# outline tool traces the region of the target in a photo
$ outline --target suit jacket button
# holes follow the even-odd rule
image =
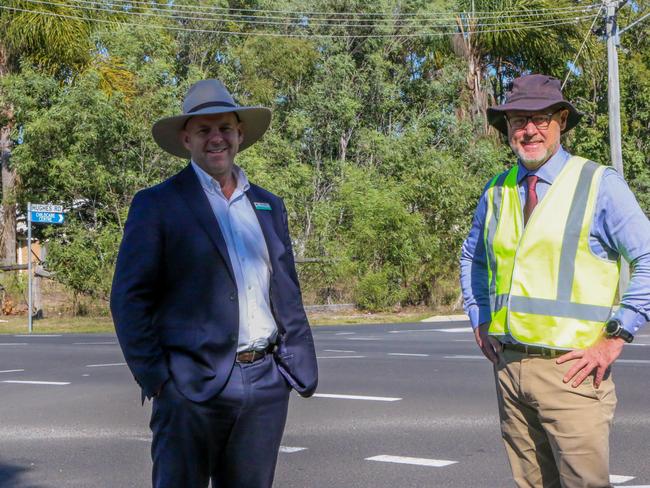
[[[229,297],[229,298],[231,301],[235,301],[236,297],[235,293],[231,293]]]

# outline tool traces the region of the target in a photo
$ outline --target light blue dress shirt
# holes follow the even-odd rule
[[[264,236],[255,212],[245,193],[251,186],[243,170],[235,165],[234,169],[237,186],[229,200],[225,197],[218,182],[192,161],[192,166],[209,201],[225,241],[235,277],[238,293],[239,315],[239,335],[237,352],[251,349],[262,350],[275,340],[277,333],[277,326],[272,314],[269,295],[271,264]]]
[[[594,219],[590,233],[590,246],[595,255],[615,260],[619,255],[629,262],[633,271],[629,284],[622,298],[619,309],[612,315],[621,321],[626,330],[634,334],[650,319],[650,222],[639,206],[634,196],[622,177],[613,168],[607,168],[604,173],[598,193]],[[465,309],[474,328],[483,323],[491,321],[486,254],[483,237],[487,203],[485,190],[479,201],[469,234],[462,247],[460,263],[461,281]],[[527,190],[524,180],[529,174],[536,174],[539,178],[536,189],[540,202],[571,156],[561,147],[544,165],[534,171],[528,171],[520,162],[518,175],[519,191],[523,209]]]

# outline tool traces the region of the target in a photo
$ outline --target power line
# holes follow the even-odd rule
[[[573,61],[571,65],[575,67],[575,64],[583,49],[590,34],[592,33],[595,23],[604,7],[604,3],[599,9],[594,17],[593,21],[589,29],[586,33],[585,37],[580,48]],[[569,77],[571,72],[571,68],[569,67],[567,74],[560,89],[563,89]]]
[[[95,12],[120,14],[121,15],[130,15],[171,19],[195,20],[202,21],[212,21],[217,20],[236,24],[249,25],[267,25],[271,26],[275,25],[288,26],[287,21],[283,22],[248,20],[235,20],[194,16],[176,15],[171,10],[159,9],[161,13],[141,12],[93,6],[88,5],[104,5],[96,0],[73,0],[77,3],[82,3],[86,5],[75,5],[63,2],[54,2],[46,0],[22,0],[29,3],[88,10]],[[330,27],[334,28],[347,27],[359,27],[363,28],[382,27],[391,27],[387,24],[374,25],[370,24],[339,24],[317,23],[308,22],[306,23],[299,23],[297,27],[307,28],[308,27]],[[551,19],[522,20],[517,22],[516,25],[526,25],[530,24],[541,25],[546,25],[549,23],[554,23],[560,20],[582,20],[591,17],[589,16],[575,17],[560,19],[555,18]],[[502,23],[477,23],[474,27],[492,27],[500,25]],[[456,29],[456,23],[451,24],[437,24],[429,27],[441,28],[446,27]],[[401,24],[395,27],[416,27]]]
[[[226,31],[213,29],[203,29],[180,27],[150,23],[142,23],[100,19],[55,13],[50,11],[40,11],[0,5],[0,9],[54,17],[116,25],[121,25],[177,31],[203,33],[208,33],[239,36],[279,37],[302,38],[407,38],[420,37],[443,36],[458,32],[425,32],[405,34],[365,34],[361,35],[345,34],[282,33],[253,31],[249,32]],[[544,27],[548,28],[563,25],[577,24],[579,20],[572,19],[568,21],[547,21],[534,25],[529,25],[520,27],[482,30],[477,30],[469,33],[474,34],[515,31],[533,29]]]
[[[203,14],[218,15],[222,17],[250,19],[252,18],[277,19],[285,20],[294,18],[300,21],[310,21],[313,15],[337,15],[337,17],[329,18],[316,18],[312,20],[322,21],[329,20],[333,21],[350,20],[357,22],[398,21],[402,22],[406,20],[439,21],[443,19],[455,21],[458,16],[466,15],[462,12],[434,12],[427,14],[418,13],[408,14],[393,13],[383,18],[379,17],[364,19],[368,15],[378,15],[380,14],[365,13],[303,12],[256,9],[232,9],[219,7],[173,3],[173,7],[167,8],[152,6],[151,2],[140,0],[113,0],[109,2],[78,0],[71,0],[78,3],[90,3],[111,8],[117,4],[122,6],[129,10],[135,5],[142,5],[152,10]],[[588,12],[589,10],[597,7],[597,5],[588,5],[583,7],[577,6],[547,9],[534,9],[522,13],[522,9],[486,12],[482,15],[473,15],[477,19],[494,19],[506,17],[510,19],[521,17],[525,18],[555,15],[570,15],[574,13]],[[260,13],[283,13],[283,16],[257,15]],[[255,15],[231,13],[235,11],[253,12]],[[56,5],[71,6],[65,2],[56,2]],[[345,14],[347,18],[340,17]]]

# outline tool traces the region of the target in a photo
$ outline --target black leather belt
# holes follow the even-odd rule
[[[532,346],[520,344],[504,343],[502,345],[503,350],[507,350],[506,349],[519,352],[531,356],[539,356],[547,358],[554,358],[559,356],[563,354],[568,351],[561,350],[538,346]]]
[[[236,358],[236,362],[241,363],[252,363],[257,361],[265,357],[269,353],[273,352],[275,348],[275,344],[271,344],[264,350],[247,350],[237,353]]]

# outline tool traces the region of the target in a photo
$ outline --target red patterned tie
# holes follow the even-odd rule
[[[536,185],[538,180],[538,176],[534,175],[529,175],[526,177],[527,181],[527,196],[524,209],[524,224],[526,225],[533,211],[538,202],[538,197],[536,191]]]

